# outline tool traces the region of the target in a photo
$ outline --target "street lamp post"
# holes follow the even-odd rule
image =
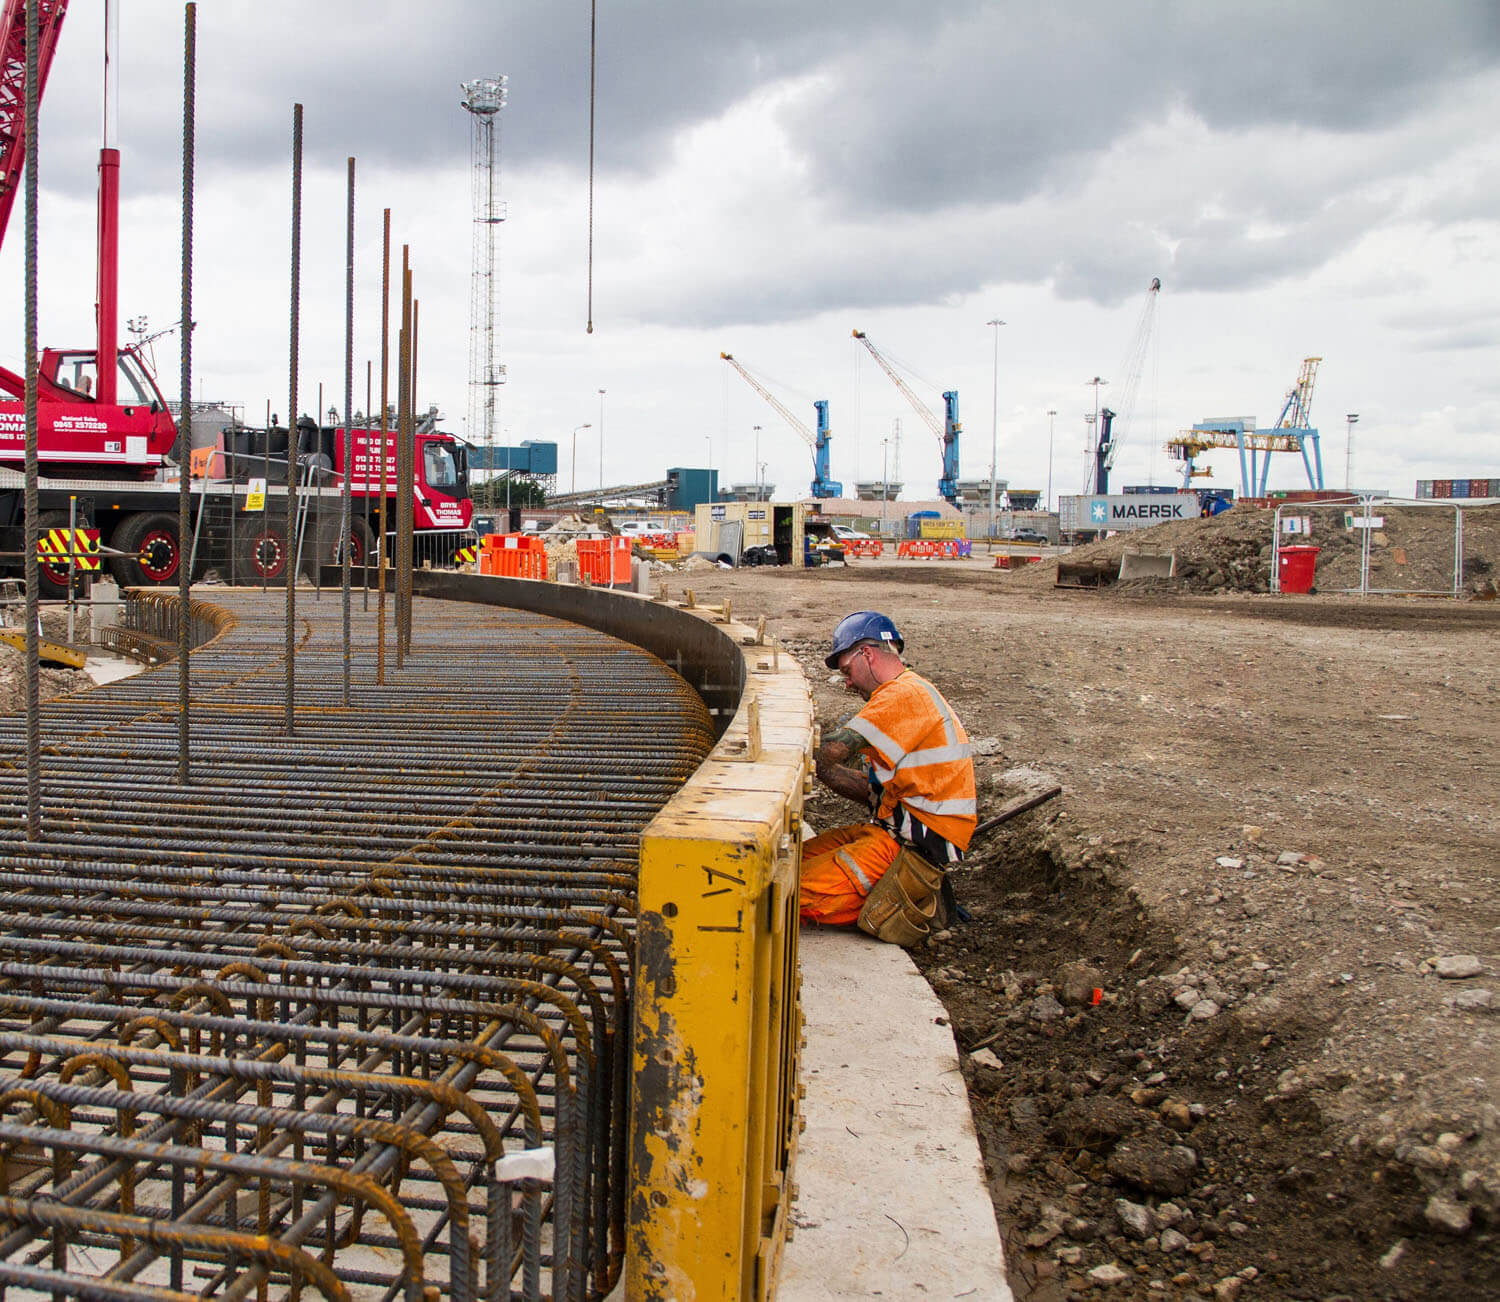
[[[574,428],[572,432],[570,480],[570,496],[576,495],[576,467],[577,433],[591,427],[591,423],[585,423]]]
[[[1346,492],[1352,491],[1352,426],[1360,420],[1359,413],[1347,413],[1346,418],[1346,458],[1345,481],[1344,487]]]
[[[604,401],[606,390],[601,387],[598,391],[599,397],[599,426],[600,430],[599,441],[599,484],[601,503],[605,486],[604,473],[605,410]]]
[[[995,533],[997,494],[996,490],[998,429],[998,327],[1007,324],[1002,319],[992,319],[986,324],[994,329],[994,357],[992,391],[992,452],[990,470],[990,499],[988,536],[993,541]]]
[[[759,435],[762,427],[758,424],[753,425],[755,465],[757,469],[757,501],[763,501],[763,492],[761,487],[763,480],[760,476],[759,468],[761,463],[759,457]]]
[[[1052,496],[1053,452],[1053,441],[1054,437],[1056,409],[1048,409],[1047,413],[1049,417],[1049,443],[1047,489],[1047,494],[1044,509],[1050,513]]]
[[[882,467],[882,496],[881,533],[883,538],[886,532],[887,507],[888,495],[888,455],[889,439],[881,439],[883,452]]]

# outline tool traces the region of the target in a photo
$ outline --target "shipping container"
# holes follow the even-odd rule
[[[1432,489],[1433,481],[1429,480],[1420,480],[1416,482],[1415,497],[1419,500],[1426,499],[1430,499],[1433,495]]]
[[[1432,482],[1432,494],[1434,498],[1446,499],[1452,497],[1452,479],[1437,479]]]
[[[729,557],[736,565],[742,556],[753,549],[774,549],[777,563],[799,568],[805,564],[807,524],[811,512],[806,502],[728,502],[724,503],[699,503],[695,513],[695,531],[699,550]],[[769,559],[768,552],[757,552],[756,556]]]
[[[1470,496],[1469,486],[1470,482],[1467,478],[1451,480],[1452,488],[1451,496],[1455,498],[1466,498]]]

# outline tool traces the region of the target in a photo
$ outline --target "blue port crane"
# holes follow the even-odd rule
[[[1310,489],[1323,489],[1324,483],[1318,430],[1310,424],[1311,403],[1320,357],[1308,357],[1303,360],[1297,381],[1287,393],[1280,414],[1272,428],[1257,430],[1254,417],[1208,419],[1179,434],[1166,445],[1169,455],[1183,464],[1183,488],[1191,488],[1191,479],[1211,473],[1194,467],[1195,457],[1212,448],[1235,448],[1239,453],[1242,497],[1265,497],[1272,452],[1296,452],[1301,456]]]
[[[817,421],[816,435],[730,353],[721,352],[720,356],[808,443],[813,452],[813,476],[810,488],[810,496],[817,499],[838,498],[843,496],[843,484],[830,478],[830,453],[831,435],[828,412],[829,404],[827,400],[814,401]]]
[[[958,487],[960,434],[962,428],[959,418],[958,395],[956,391],[943,391],[944,415],[941,422],[886,359],[864,332],[855,329],[851,335],[863,344],[877,363],[937,437],[942,451],[942,471],[938,486],[940,497],[956,506],[961,495]]]

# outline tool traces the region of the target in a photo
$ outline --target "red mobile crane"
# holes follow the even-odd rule
[[[93,348],[43,349],[38,368],[39,537],[69,524],[70,506],[76,506],[78,526],[93,526],[111,552],[110,570],[123,586],[175,583],[185,548],[178,536],[178,488],[168,483],[167,468],[174,460],[179,432],[138,344],[119,348],[117,334],[119,151],[108,144],[109,125],[99,159],[97,337]],[[464,449],[451,435],[419,429],[415,470],[416,528],[446,536],[428,551],[436,561],[451,560],[471,527],[472,513]],[[190,500],[201,568],[226,559],[215,550],[227,534],[223,525],[235,508],[234,485],[277,465],[284,485],[288,436],[282,431],[227,431],[218,441],[229,482],[195,493]],[[0,23],[0,239],[2,244],[25,162],[26,0],[5,0]],[[24,554],[25,377],[0,365],[0,553],[15,570]],[[254,579],[284,577],[294,550],[283,512],[280,521],[267,512],[248,522],[235,542],[241,571]],[[309,493],[335,493],[343,471],[344,439],[303,420],[293,454],[308,462]],[[384,481],[368,467],[379,465],[380,449],[369,430],[355,430],[352,496],[375,499],[371,516],[378,522],[394,521],[395,511],[382,489],[396,487],[394,472]],[[38,94],[44,91],[68,0],[38,0]],[[40,558],[41,596],[65,596],[69,579],[68,546]],[[361,564],[372,540],[360,523],[351,540],[352,559]],[[308,555],[337,555],[337,538],[317,537]],[[385,448],[387,461],[394,461],[394,438]],[[337,505],[320,514],[338,517]]]

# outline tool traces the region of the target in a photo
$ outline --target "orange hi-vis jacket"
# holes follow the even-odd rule
[[[921,829],[912,827],[913,819],[953,846],[955,858],[967,848],[977,822],[976,787],[969,738],[953,710],[935,686],[910,668],[875,690],[863,708],[844,725],[867,741],[861,752],[870,765],[869,781],[876,799],[875,820],[899,839],[926,849]]]

